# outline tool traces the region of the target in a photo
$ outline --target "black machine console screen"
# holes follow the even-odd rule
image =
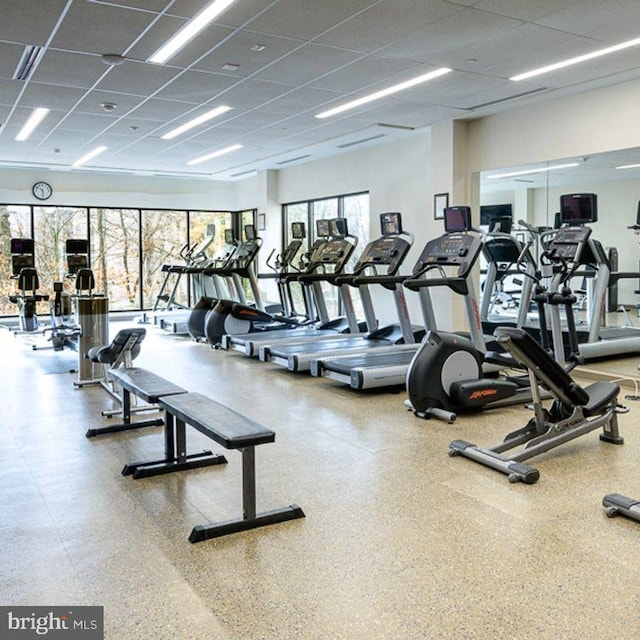
[[[402,233],[402,227],[401,212],[387,212],[380,214],[381,234],[384,235],[397,235]]]

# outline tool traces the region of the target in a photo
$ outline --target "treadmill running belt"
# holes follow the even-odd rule
[[[411,350],[394,353],[378,354],[373,353],[353,355],[352,357],[342,356],[338,359],[334,360],[328,359],[322,365],[324,369],[338,373],[347,374],[354,368],[360,368],[394,366],[406,364],[408,366],[416,352]]]

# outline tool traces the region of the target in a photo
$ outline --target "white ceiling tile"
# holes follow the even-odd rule
[[[640,3],[636,0],[302,0],[239,0],[164,66],[143,62],[209,0],[3,0],[0,38],[0,162],[64,165],[71,155],[107,140],[110,150],[95,165],[142,169],[178,167],[180,172],[227,174],[231,171],[279,167],[282,160],[303,155],[315,157],[337,153],[337,143],[382,129],[385,141],[407,133],[392,126],[421,128],[443,119],[475,117],[498,110],[640,78],[635,49],[521,83],[508,81],[511,75],[551,61],[584,53],[586,49],[635,37],[640,18]],[[439,66],[451,66],[454,73],[325,121],[312,117],[317,112]],[[232,106],[232,112],[176,141],[160,141],[162,131],[220,103]],[[44,45],[50,43],[28,81],[11,80],[26,43]],[[34,106],[44,105],[54,109],[25,145],[12,140]],[[244,150],[218,159],[209,167],[185,167],[186,159],[241,139]],[[99,59],[102,53],[126,54],[127,62],[110,68]],[[119,106],[108,115],[99,104],[107,100]],[[220,72],[224,62],[240,65],[236,72]],[[266,46],[262,52],[251,49],[256,43]],[[513,98],[531,91],[530,97]]]
[[[255,77],[259,79],[274,81],[281,81],[292,84],[303,84],[317,81],[320,77],[356,60],[362,55],[340,49],[313,44],[309,44],[294,51],[282,59],[278,64],[266,68],[257,73]]]
[[[385,46],[389,43],[411,35],[437,23],[446,18],[454,18],[463,10],[461,6],[445,0],[382,0],[349,19],[339,24],[316,39],[319,43],[361,51],[371,52]]]

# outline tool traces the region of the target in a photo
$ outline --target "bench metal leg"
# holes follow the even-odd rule
[[[158,460],[128,463],[123,468],[122,475],[131,475],[134,479],[138,479],[180,471],[228,463],[226,457],[220,454],[215,454],[208,450],[193,454],[186,454],[186,427],[184,422],[176,418],[169,412],[165,411],[164,425],[165,451],[165,457]]]
[[[127,389],[122,389],[121,406],[122,422],[117,424],[112,424],[101,427],[88,429],[86,433],[86,437],[94,437],[100,435],[125,431],[148,427],[159,426],[163,424],[163,419],[160,417],[132,422],[131,415],[133,411],[131,399],[131,394]]]
[[[255,446],[241,448],[243,463],[243,518],[217,523],[199,525],[193,528],[189,537],[189,541],[194,543],[234,533],[277,523],[305,517],[303,510],[297,505],[291,505],[282,508],[256,514]]]

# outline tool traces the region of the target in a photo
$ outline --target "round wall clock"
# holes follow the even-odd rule
[[[35,183],[32,187],[32,192],[35,198],[42,200],[46,200],[50,198],[53,192],[52,187],[48,183],[43,181],[40,181]]]

